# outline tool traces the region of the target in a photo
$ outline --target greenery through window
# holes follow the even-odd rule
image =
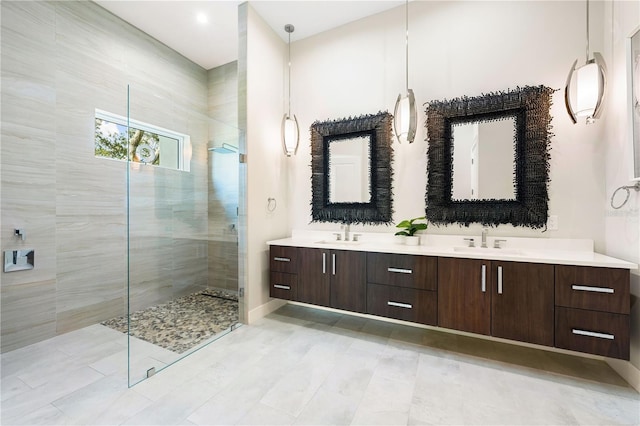
[[[173,169],[184,170],[189,168],[181,167],[185,164],[183,152],[186,136],[151,125],[131,120],[128,127],[126,118],[97,110],[95,118],[95,156],[109,158],[154,165]]]

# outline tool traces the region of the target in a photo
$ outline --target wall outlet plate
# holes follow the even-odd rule
[[[556,215],[549,215],[547,222],[547,229],[551,231],[557,231],[558,229],[558,216]]]

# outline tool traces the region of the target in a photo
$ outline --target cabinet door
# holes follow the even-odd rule
[[[491,298],[490,288],[491,278],[491,262],[482,260],[450,258],[438,258],[438,325],[447,328],[482,334],[489,335],[491,324],[490,320]]]
[[[365,279],[366,269],[366,253],[353,251],[331,250],[330,255],[329,263],[331,269],[330,272],[330,291],[331,307],[335,308],[364,313],[366,310],[366,283]]]
[[[325,306],[329,306],[330,302],[330,252],[327,250],[308,248],[299,248],[298,255],[299,266],[298,281],[298,301],[313,304]]]
[[[492,312],[492,336],[549,346],[553,346],[554,342],[554,265],[511,262],[492,261],[492,294],[491,298]]]

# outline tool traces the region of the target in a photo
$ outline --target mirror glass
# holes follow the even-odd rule
[[[514,141],[516,129],[516,116],[509,116],[490,121],[475,121],[452,124],[453,159],[452,170],[452,200],[474,200],[491,199],[514,200],[516,196],[514,183],[515,157],[515,148]]]
[[[349,138],[335,139],[330,141],[328,150],[329,160],[329,203],[369,203],[371,198],[370,187],[370,176],[369,157],[371,138],[370,134]]]

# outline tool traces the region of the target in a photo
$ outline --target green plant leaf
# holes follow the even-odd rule
[[[397,232],[393,235],[400,236],[409,236],[409,233],[405,231],[400,231],[398,232]]]
[[[411,226],[412,225],[410,221],[408,220],[404,220],[402,221],[396,225],[396,227],[401,228],[406,228]]]

